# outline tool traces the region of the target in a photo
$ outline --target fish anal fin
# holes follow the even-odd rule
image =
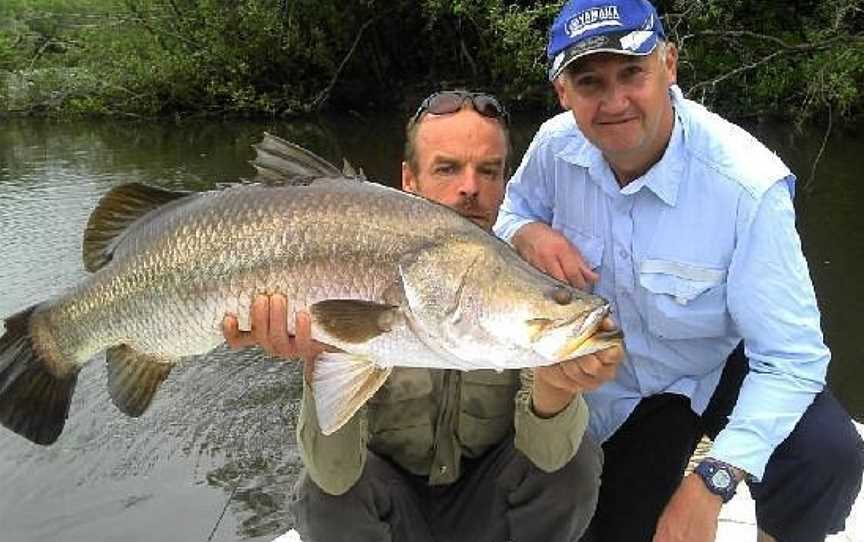
[[[315,324],[332,337],[344,342],[356,344],[363,343],[391,330],[399,317],[398,306],[378,303],[362,300],[346,299],[323,300],[309,307]]]
[[[106,358],[108,369],[108,385],[109,393],[115,405],[125,414],[133,417],[137,417],[143,414],[149,406],[161,383],[165,380],[173,366],[172,361],[162,357],[138,352],[127,346],[121,345],[107,349]]]
[[[172,191],[139,183],[128,183],[115,187],[103,196],[90,216],[84,235],[82,248],[85,269],[90,272],[95,272],[111,261],[113,249],[117,240],[127,230],[129,226],[149,213],[179,199],[189,196],[188,192]]]
[[[324,435],[330,435],[338,430],[371,398],[384,383],[393,368],[379,368],[374,362],[367,358],[344,353],[323,353],[316,359],[312,385],[319,427]]]

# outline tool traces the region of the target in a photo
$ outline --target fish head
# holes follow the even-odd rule
[[[484,315],[482,325],[501,340],[510,340],[520,349],[530,351],[549,363],[566,360],[623,344],[623,335],[619,329],[603,330],[601,324],[610,313],[610,304],[602,297],[585,292],[557,280],[537,270],[520,259],[518,264],[513,263],[511,258],[502,258],[510,262],[501,268],[494,278],[494,286],[488,297],[488,308]]]
[[[505,244],[497,241],[493,243],[447,243],[425,253],[411,266],[413,270],[403,269],[404,286],[413,320],[427,335],[439,339],[443,348],[460,359],[482,361],[493,367],[512,368],[553,363],[622,344],[620,331],[601,331],[601,324],[611,308],[603,298],[581,291],[544,274],[523,260]]]

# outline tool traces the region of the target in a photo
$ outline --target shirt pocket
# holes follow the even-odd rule
[[[591,236],[581,232],[574,228],[565,224],[561,224],[558,226],[564,236],[575,246],[591,269],[596,271],[601,266],[604,250],[604,244],[602,239],[597,237]]]
[[[639,269],[639,283],[641,287],[647,325],[655,336],[665,339],[690,339],[725,336],[732,326],[726,303],[726,269],[665,260],[648,259],[641,263]]]

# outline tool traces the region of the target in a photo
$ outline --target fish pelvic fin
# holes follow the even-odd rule
[[[333,164],[308,150],[286,140],[265,132],[262,141],[253,146],[256,151],[256,158],[251,163],[257,171],[255,182],[270,185],[306,185],[318,178],[343,178],[343,172]]]
[[[115,405],[125,414],[132,417],[137,417],[143,414],[152,402],[153,397],[161,384],[167,377],[173,366],[173,361],[159,356],[139,352],[125,345],[109,348],[106,353],[106,359],[108,370],[108,385],[109,393]]]
[[[346,299],[323,300],[312,305],[310,311],[315,323],[326,333],[340,341],[357,344],[366,342],[378,336],[391,330],[399,315],[397,306],[372,302],[364,300]]]
[[[330,435],[339,429],[371,398],[384,383],[391,372],[392,368],[379,368],[371,359],[346,353],[323,353],[316,359],[312,387],[319,426],[323,434]]]
[[[90,217],[84,234],[83,245],[83,258],[85,269],[90,272],[94,272],[108,264],[112,258],[114,249],[132,224],[157,209],[164,208],[167,204],[189,196],[188,192],[172,191],[139,183],[128,183],[114,188],[102,197]]]
[[[37,444],[49,445],[55,442],[63,430],[77,379],[78,367],[73,364],[63,364],[63,371],[58,371],[58,366],[41,353],[31,329],[31,320],[34,312],[38,307],[34,306],[12,316],[5,320],[6,331],[0,338],[0,424]]]

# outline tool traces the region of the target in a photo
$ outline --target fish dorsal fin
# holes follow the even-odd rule
[[[106,358],[108,369],[108,387],[110,395],[115,405],[125,414],[133,417],[137,417],[144,413],[149,406],[154,395],[173,367],[173,361],[165,358],[148,354],[140,353],[125,345],[109,348],[106,354]]]
[[[85,269],[90,272],[95,272],[111,261],[114,248],[119,240],[130,225],[156,209],[165,208],[168,204],[189,196],[188,192],[172,191],[139,183],[129,183],[114,188],[102,197],[89,219],[84,235],[83,246],[83,257]]]
[[[316,360],[312,379],[312,387],[319,426],[324,435],[330,435],[340,428],[371,398],[384,383],[392,370],[390,367],[382,369],[368,358],[345,353],[330,353],[324,352]]]
[[[347,299],[324,300],[310,306],[310,311],[316,325],[322,330],[332,337],[346,343],[363,343],[391,330],[398,316],[398,307],[391,305],[377,303],[363,300]]]
[[[314,179],[324,177],[343,177],[343,173],[333,164],[300,146],[273,135],[265,132],[262,141],[254,146],[256,153],[256,157],[252,163],[258,173],[255,181],[267,184],[294,185],[301,184],[308,184]]]
[[[343,163],[342,174],[346,177],[354,178],[358,180],[366,180],[365,174],[362,168],[355,168],[347,159],[343,158]]]

